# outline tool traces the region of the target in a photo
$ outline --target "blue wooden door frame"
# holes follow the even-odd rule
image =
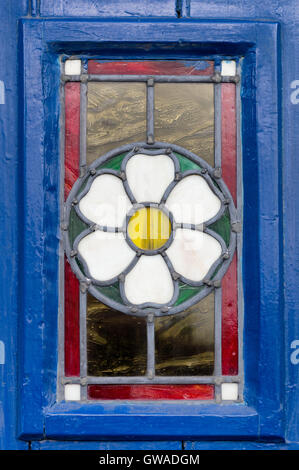
[[[278,48],[278,25],[274,23],[211,22],[193,21],[177,23],[163,19],[142,21],[114,20],[110,21],[22,20],[20,33],[23,47],[24,170],[23,269],[22,282],[23,348],[19,359],[23,383],[28,384],[20,390],[20,438],[30,440],[43,438],[92,439],[115,438],[150,439],[215,437],[262,438],[283,439],[281,406],[281,352],[282,342],[279,334],[282,322],[280,279],[280,254],[279,223],[275,216],[279,211],[279,158],[277,74],[279,65]],[[74,56],[82,51],[103,56],[142,57],[189,56],[193,55],[227,57],[231,55],[244,57],[242,90],[243,104],[242,119],[244,130],[243,141],[244,167],[244,264],[245,332],[244,352],[245,368],[245,404],[222,405],[193,402],[121,402],[117,401],[89,404],[56,402],[58,280],[59,154],[58,130],[59,124],[59,57],[61,53]],[[272,245],[271,254],[265,248],[270,238]],[[266,288],[260,280],[266,277],[268,281]],[[178,47],[177,43],[180,38],[185,47]],[[258,119],[252,119],[256,106]],[[262,374],[266,366],[268,375]],[[150,49],[143,46],[150,43]],[[246,230],[247,225],[254,229]]]
[[[84,0],[74,13],[72,1],[32,1],[31,15],[57,16],[72,15],[73,19],[20,19],[27,14],[27,1],[12,1],[9,20],[0,31],[4,46],[2,51],[5,71],[6,102],[10,104],[10,113],[0,106],[0,124],[5,123],[0,141],[4,153],[11,156],[0,162],[4,182],[2,224],[9,228],[0,234],[6,268],[0,275],[0,293],[6,321],[0,336],[5,346],[6,363],[1,365],[0,414],[4,416],[5,430],[0,429],[0,448],[26,448],[26,441],[34,440],[33,448],[52,448],[59,443],[43,444],[44,439],[61,441],[60,449],[64,440],[82,440],[80,444],[72,443],[71,448],[91,448],[84,441],[93,439],[95,448],[122,448],[122,444],[100,444],[95,441],[132,439],[173,441],[174,448],[178,439],[188,441],[186,448],[204,449],[213,448],[299,448],[298,368],[296,342],[299,338],[298,303],[298,258],[296,266],[296,200],[299,163],[294,158],[299,138],[294,126],[298,100],[296,80],[299,76],[299,64],[295,52],[296,30],[299,20],[295,1],[273,7],[273,2],[232,2],[229,9],[219,0],[204,5],[196,0],[176,2],[170,0],[138,6],[128,0],[125,7],[116,0],[105,3],[97,19],[76,19],[75,15],[86,16],[89,0]],[[117,57],[145,57],[135,39],[140,43],[157,43],[151,55],[166,57],[163,43],[176,56],[186,57],[212,54],[219,57],[245,56],[245,66],[242,85],[243,116],[244,222],[245,374],[246,385],[245,404],[226,405],[161,403],[114,403],[86,405],[55,402],[56,381],[58,284],[57,277],[59,154],[58,150],[59,78],[58,55],[88,51],[116,57],[115,45],[121,45]],[[16,22],[19,18],[19,55],[16,59]],[[22,123],[19,128],[19,147],[17,139],[17,109]],[[186,15],[210,18],[205,21],[180,17]],[[11,274],[10,298],[7,293],[9,270]],[[156,16],[141,19],[137,15]],[[215,19],[215,5],[220,19]],[[131,10],[137,17],[128,18]],[[19,91],[19,104],[17,108],[17,87]],[[18,430],[14,427],[18,413]]]

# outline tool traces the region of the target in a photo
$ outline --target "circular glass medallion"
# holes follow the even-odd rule
[[[180,147],[166,143],[147,144],[141,143],[124,146],[108,153],[92,163],[83,176],[76,181],[67,199],[65,210],[65,241],[66,253],[73,271],[79,279],[82,292],[88,291],[101,302],[127,314],[142,316],[150,313],[158,316],[176,314],[193,305],[221,285],[221,280],[233,257],[236,244],[236,211],[233,200],[220,175],[201,158]]]
[[[169,217],[160,209],[153,207],[144,207],[136,210],[129,220],[127,231],[130,238],[134,245],[138,248],[146,251],[157,250],[164,246],[169,239],[171,234],[171,223]]]

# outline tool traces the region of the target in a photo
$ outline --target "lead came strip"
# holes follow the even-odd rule
[[[58,399],[61,400],[64,398],[64,389],[61,378],[63,378],[65,374],[65,356],[64,339],[65,317],[65,271],[64,273],[65,265],[65,249],[62,236],[61,235],[59,246],[59,307],[58,330],[58,372],[57,391]],[[65,84],[62,80],[60,83],[60,108],[61,110],[59,126],[60,125],[60,192],[59,200],[62,213],[61,219],[64,221],[65,217],[64,212],[64,181],[65,177],[64,173],[65,163]]]
[[[155,140],[154,133],[154,79],[150,77],[147,81],[147,143],[149,144],[153,144]]]
[[[243,346],[244,309],[243,302],[242,266],[241,260],[242,258],[242,232],[237,233],[237,255],[238,259],[237,268],[238,298],[238,374],[241,379],[239,385],[239,400],[243,400],[244,379]],[[243,229],[243,213],[242,209],[243,205],[242,166],[241,118],[241,60],[239,61],[237,65],[237,75],[240,79],[236,85],[236,124],[237,168],[237,217]]]
[[[236,77],[219,77],[214,75],[208,76],[193,76],[189,75],[183,76],[172,76],[154,75],[149,77],[148,75],[119,75],[115,74],[111,75],[97,75],[87,75],[87,81],[100,82],[146,82],[150,78],[154,78],[155,82],[160,83],[179,83],[183,82],[196,83],[213,83],[217,82],[228,83],[236,83]],[[64,79],[70,82],[81,82],[81,75],[66,76]]]
[[[80,366],[81,388],[81,400],[87,400],[87,331],[86,325],[87,317],[86,319],[87,307],[87,293],[80,289],[79,293],[80,299]],[[87,75],[84,75],[83,66],[82,62],[80,61],[81,72],[83,72],[80,87],[80,176],[84,175],[86,168],[86,143],[87,121]]]
[[[214,364],[214,374],[217,378],[221,375],[222,369],[221,365],[222,361],[222,353],[221,330],[222,308],[222,288],[220,287],[214,291],[215,300],[214,304],[215,318],[215,338],[214,349],[215,353]],[[221,98],[221,83],[215,83],[214,88],[214,136],[215,134],[214,143],[215,159],[214,164],[215,168],[221,169],[222,160],[221,157],[221,111],[222,113],[221,106],[222,105]],[[215,398],[216,402],[221,402],[221,388],[219,383],[215,383]],[[218,72],[218,67],[214,69]]]
[[[155,374],[155,320],[154,315],[150,313],[147,318],[147,345],[148,349],[147,358],[147,376],[150,381],[154,380]]]

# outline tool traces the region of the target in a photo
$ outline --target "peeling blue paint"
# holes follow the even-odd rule
[[[4,365],[5,363],[5,346],[3,342],[4,341],[0,341],[0,365]]]
[[[5,104],[5,86],[3,81],[1,79],[0,81],[0,104]]]

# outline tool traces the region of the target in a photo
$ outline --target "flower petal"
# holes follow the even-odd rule
[[[92,183],[88,193],[79,201],[79,208],[83,215],[96,224],[104,226],[119,227],[123,225],[125,219],[126,213],[132,205],[126,193],[121,180],[117,177],[111,174],[103,174],[96,177]]]
[[[220,199],[213,193],[205,179],[199,175],[191,175],[183,178],[173,189],[167,199],[165,205],[172,213],[176,222],[179,223],[200,224],[214,217],[220,209],[221,205]]]
[[[213,237],[201,231],[186,229],[176,229],[174,239],[171,245],[166,252],[176,272],[190,280],[196,282],[202,281],[213,264],[221,255],[222,251],[221,244]]]
[[[161,255],[146,256],[142,255],[137,263],[131,271],[126,275],[124,287],[126,298],[133,304],[140,304],[148,302],[162,304],[167,303],[172,299],[174,292],[173,282],[168,268]]]
[[[99,281],[107,281],[119,275],[131,262],[135,256],[135,252],[129,246],[125,240],[123,233],[106,232],[99,230],[91,233],[81,239],[78,245],[78,251],[86,263],[90,273],[93,278]]]
[[[174,178],[175,170],[174,164],[172,159],[166,155],[154,155],[136,154],[128,160],[126,167],[126,174],[128,183],[137,202],[155,202],[159,203],[166,189]]]

